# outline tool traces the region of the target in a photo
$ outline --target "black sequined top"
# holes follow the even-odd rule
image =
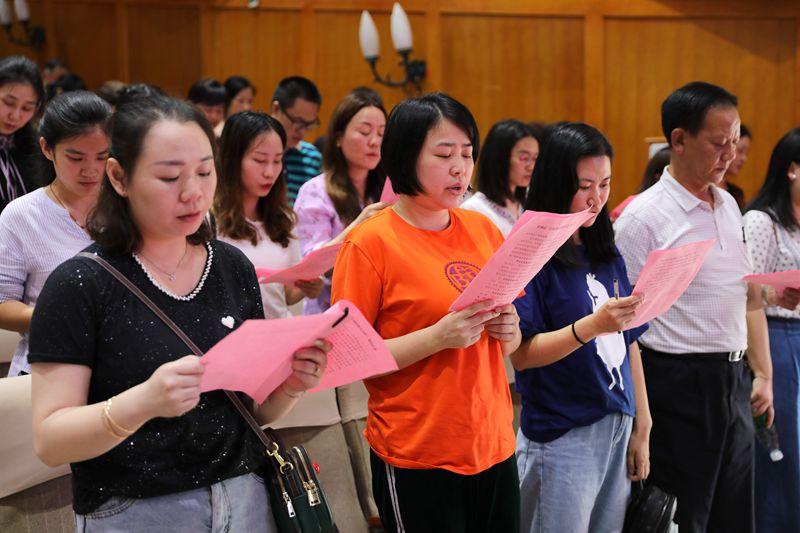
[[[36,304],[30,331],[30,363],[51,362],[87,365],[92,369],[87,404],[101,402],[147,380],[160,365],[192,353],[135,295],[99,266],[87,258],[72,258],[61,265],[49,276]],[[93,459],[72,464],[74,511],[80,514],[91,512],[112,496],[143,498],[198,488],[261,468],[263,461],[259,442],[222,391],[203,393],[199,405],[178,418],[157,418],[146,423],[133,435],[108,452]],[[236,328],[246,319],[264,317],[257,279],[252,264],[238,249],[216,240],[209,244],[213,257],[207,279],[198,294],[191,301],[179,301],[161,292],[149,279],[131,255],[111,257],[94,245],[85,250],[99,253],[149,296],[204,352],[233,330],[223,323],[224,317],[233,317]]]

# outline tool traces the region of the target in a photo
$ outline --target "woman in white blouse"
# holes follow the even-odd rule
[[[773,288],[764,286],[762,290],[762,299],[766,308],[773,365],[775,420],[784,457],[783,461],[772,463],[763,447],[756,446],[755,475],[756,524],[758,531],[794,531],[800,521],[800,445],[798,441],[800,394],[800,312],[797,307],[800,290],[786,289],[780,296]],[[772,153],[765,181],[760,191],[748,207],[744,217],[747,243],[752,258],[755,273],[768,273],[800,269],[800,127],[788,132],[778,143]]]
[[[21,338],[12,360],[9,376],[31,373],[28,361],[28,333],[35,304],[47,278],[58,265],[91,244],[92,240],[84,229],[88,212],[95,207],[109,152],[108,121],[111,114],[111,107],[93,92],[75,91],[63,94],[51,100],[46,109],[39,128],[41,150],[49,162],[44,182],[50,184],[14,200],[0,213],[0,328],[20,332]]]
[[[228,117],[219,140],[219,175],[213,210],[219,239],[239,248],[255,266],[272,270],[290,267],[301,260],[301,246],[296,234],[296,217],[287,200],[287,186],[282,158],[285,150],[286,138],[285,130],[277,120],[261,112],[245,111]],[[335,390],[328,390],[304,394],[290,411],[269,425],[277,430],[286,445],[303,444],[324,466],[319,475],[323,485],[332,489],[330,502],[339,527],[347,531],[363,526],[363,518],[358,515],[355,488]],[[292,315],[289,306],[307,298],[316,299],[322,291],[323,281],[319,279],[299,281],[292,286],[274,283],[260,285],[266,318],[284,318]]]
[[[505,120],[495,124],[490,130],[485,140],[478,160],[476,183],[478,192],[461,204],[462,208],[479,212],[487,216],[500,230],[506,238],[522,212],[535,163],[539,153],[539,142],[533,129],[518,120]]]
[[[280,123],[270,116],[260,112],[246,111],[228,118],[220,140],[220,171],[214,206],[214,214],[220,239],[240,248],[256,267],[263,267],[273,270],[288,268],[301,260],[299,241],[294,234],[296,218],[287,201],[287,188],[282,159],[285,148],[286,133]],[[322,289],[322,279],[297,281],[294,287],[274,283],[260,285],[266,318],[284,318],[292,315],[288,307],[307,297],[316,298]]]

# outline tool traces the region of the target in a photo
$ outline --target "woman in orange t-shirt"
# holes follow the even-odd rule
[[[519,496],[512,408],[503,359],[520,344],[519,319],[513,305],[494,307],[491,302],[481,302],[458,312],[448,312],[449,307],[500,245],[504,238],[490,220],[478,213],[456,209],[471,176],[479,141],[476,123],[467,108],[447,95],[437,93],[400,103],[389,116],[381,151],[383,165],[399,198],[396,204],[365,221],[347,237],[334,268],[332,303],[343,298],[355,303],[385,340],[399,367],[398,371],[365,381],[369,395],[366,436],[370,444],[374,495],[386,531],[519,531]]]

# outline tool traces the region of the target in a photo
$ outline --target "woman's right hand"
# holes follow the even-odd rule
[[[187,355],[177,360],[161,365],[145,383],[146,400],[150,405],[150,411],[152,418],[159,417],[176,417],[184,414],[196,406],[200,398],[200,381],[205,368],[200,362],[200,358],[194,355]]]
[[[637,309],[644,299],[637,295],[617,299],[613,298],[608,299],[604,304],[591,315],[595,336],[609,333],[613,333],[625,330],[633,318]]]
[[[497,317],[500,313],[494,310],[494,306],[492,300],[487,300],[472,305],[460,311],[447,314],[436,323],[433,327],[436,342],[440,343],[440,349],[455,349],[469,347],[478,341],[484,330],[485,322]]]
[[[377,213],[390,205],[385,202],[375,202],[377,203],[370,204],[364,207],[364,208],[359,215],[353,222],[351,225],[353,228],[357,226],[362,222],[370,218]]]

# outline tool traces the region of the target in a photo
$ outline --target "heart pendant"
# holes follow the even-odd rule
[[[233,317],[231,316],[226,316],[221,319],[221,323],[225,326],[231,329],[234,327],[235,322]]]

